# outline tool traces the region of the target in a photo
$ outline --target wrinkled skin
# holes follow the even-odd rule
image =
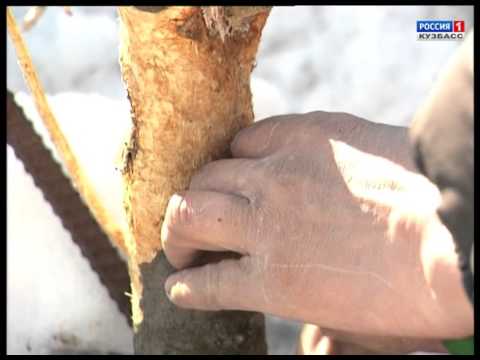
[[[314,112],[302,115],[289,115],[269,118],[241,131],[231,144],[233,158],[209,163],[193,177],[189,190],[171,197],[161,233],[163,248],[168,259],[180,271],[168,277],[165,287],[170,300],[178,306],[203,310],[238,309],[264,312],[358,335],[433,338],[463,337],[473,333],[473,312],[463,291],[452,237],[434,213],[441,199],[438,189],[415,169],[409,153],[408,129],[373,123],[345,113]]]

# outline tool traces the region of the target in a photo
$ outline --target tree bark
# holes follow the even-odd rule
[[[265,7],[160,7],[151,11],[132,7],[120,7],[121,29],[120,63],[132,110],[133,131],[125,153],[123,173],[126,187],[124,201],[129,223],[130,237],[127,241],[132,292],[132,310],[135,333],[134,338],[135,352],[143,354],[266,354],[264,319],[262,314],[236,311],[205,312],[180,309],[171,304],[164,292],[164,281],[173,271],[161,250],[160,232],[166,206],[171,195],[187,188],[193,173],[206,163],[229,155],[229,144],[236,132],[254,121],[249,83],[262,30],[270,10]]]

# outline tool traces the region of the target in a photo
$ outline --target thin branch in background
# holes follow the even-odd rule
[[[12,41],[16,50],[18,61],[25,80],[31,91],[38,112],[43,122],[56,149],[64,162],[75,187],[86,203],[95,218],[110,239],[127,255],[127,250],[125,244],[123,230],[119,225],[115,223],[101,203],[98,196],[82,170],[67,140],[61,130],[56,119],[49,106],[41,84],[34,68],[33,64],[10,7],[7,7],[7,27]]]
[[[37,23],[40,18],[44,13],[47,7],[45,6],[32,6],[24,17],[22,25],[22,31],[25,32],[29,30]],[[72,16],[71,6],[64,6],[64,11],[66,15],[71,16]]]
[[[63,8],[66,15],[71,16],[73,15],[73,13],[71,9],[71,6],[64,6]]]
[[[46,9],[46,6],[34,6],[29,9],[27,13],[24,17],[22,25],[22,31],[27,31],[31,29],[37,22],[41,16],[42,16]]]
[[[40,189],[44,198],[50,205],[53,211],[59,218],[63,226],[70,234],[73,241],[80,249],[82,254],[99,277],[100,281],[106,288],[110,296],[116,303],[120,311],[125,315],[127,321],[131,325],[130,306],[130,301],[126,292],[130,290],[130,284],[127,266],[93,217],[87,207],[73,187],[69,179],[63,172],[60,166],[53,158],[49,150],[45,147],[41,138],[36,132],[20,107],[15,103],[13,94],[7,90],[7,142],[13,149],[17,158],[21,160],[25,169],[32,177],[36,187]]]

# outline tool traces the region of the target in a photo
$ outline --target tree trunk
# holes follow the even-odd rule
[[[262,314],[236,311],[205,312],[180,309],[171,304],[164,292],[164,281],[173,271],[161,250],[160,231],[168,199],[173,193],[187,188],[192,174],[208,161],[229,156],[229,144],[236,132],[253,122],[253,115],[249,82],[262,29],[268,16],[269,9],[264,7],[156,7],[141,10],[133,7],[120,7],[121,29],[121,43],[120,60],[132,110],[133,131],[125,152],[125,161],[123,171],[125,183],[125,206],[129,222],[130,237],[127,241],[132,292],[132,310],[135,333],[134,344],[136,354],[266,354],[264,319]]]

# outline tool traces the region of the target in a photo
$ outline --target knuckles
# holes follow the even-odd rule
[[[213,170],[213,162],[204,165],[197,171],[196,172],[191,178],[189,186],[189,189],[194,190],[203,188],[205,185],[205,181],[208,180],[208,175],[212,168]]]

